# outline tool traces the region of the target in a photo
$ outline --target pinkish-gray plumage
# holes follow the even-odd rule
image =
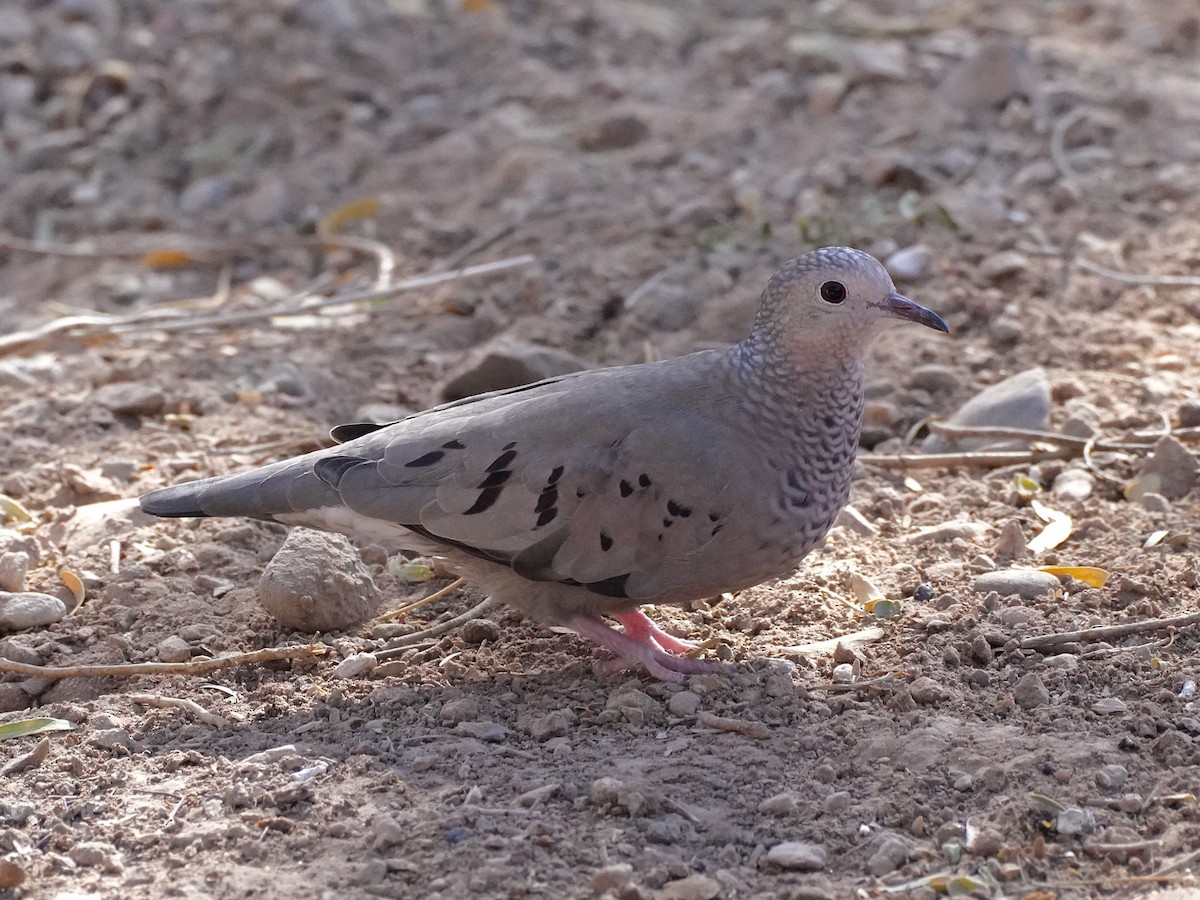
[[[158,516],[246,516],[323,529],[439,556],[495,597],[549,624],[564,624],[666,680],[711,668],[713,663],[680,657],[687,645],[658,630],[638,609],[643,604],[682,603],[754,585],[790,571],[824,537],[848,497],[862,419],[865,352],[876,334],[898,319],[947,330],[940,317],[896,293],[883,265],[862,251],[833,247],[810,252],[786,265],[769,280],[750,336],[738,345],[654,363],[586,371],[440,406],[386,426],[344,426],[333,433],[343,444],[238,475],[212,478],[150,492],[140,499],[143,510]],[[620,632],[602,621],[607,614],[625,626]]]

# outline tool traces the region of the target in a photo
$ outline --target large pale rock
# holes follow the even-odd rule
[[[266,567],[259,584],[259,598],[265,609],[286,628],[309,633],[343,630],[360,624],[376,614],[382,596],[354,547],[341,535],[296,528],[291,531],[284,543]]]

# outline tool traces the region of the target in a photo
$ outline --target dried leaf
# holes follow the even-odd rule
[[[355,221],[374,217],[378,214],[381,207],[380,201],[376,198],[371,197],[354,201],[337,208],[323,217],[318,226],[318,234],[331,235],[339,233],[349,224]]]
[[[33,735],[46,732],[75,730],[75,726],[71,722],[61,719],[46,717],[35,717],[6,723],[0,726],[0,741]]]
[[[1077,566],[1042,566],[1040,570],[1057,576],[1066,575],[1076,580],[1096,588],[1103,587],[1108,578],[1109,574],[1106,570],[1097,567]]]
[[[1162,478],[1160,474],[1155,472],[1146,472],[1136,477],[1125,484],[1122,489],[1122,493],[1127,501],[1138,502],[1147,494],[1160,492],[1162,485]]]
[[[0,494],[0,512],[2,512],[5,520],[9,519],[19,522],[27,522],[32,520],[32,516],[25,509],[21,504],[5,495]]]
[[[1037,481],[1025,474],[1019,474],[1014,476],[1013,483],[1014,488],[1018,496],[1023,500],[1032,500],[1035,496],[1041,492],[1041,486]]]
[[[1170,532],[1167,530],[1157,530],[1149,535],[1143,545],[1143,549],[1150,549],[1156,546],[1169,536]]]
[[[86,589],[81,579],[71,571],[63,568],[59,573],[60,578],[64,584],[72,594],[75,600],[75,605],[69,613],[73,613],[79,609],[84,603],[86,596]]]
[[[905,476],[903,483],[907,489],[915,493],[922,493],[924,489],[920,482],[911,476]]]
[[[174,249],[166,249],[148,252],[139,259],[141,265],[148,268],[161,269],[177,268],[201,261],[185,251]]]
[[[394,557],[388,561],[387,571],[404,584],[410,584],[427,582],[434,577],[433,569],[428,565],[418,563],[408,562],[399,557]]]
[[[1029,504],[1036,514],[1047,524],[1039,534],[1029,541],[1028,550],[1033,553],[1040,553],[1058,546],[1068,539],[1072,530],[1072,521],[1069,515],[1053,509],[1033,498]]]
[[[865,577],[855,572],[851,572],[848,578],[849,587],[863,606],[886,598],[881,590]]]

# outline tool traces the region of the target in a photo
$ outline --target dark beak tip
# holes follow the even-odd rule
[[[921,324],[948,335],[951,331],[945,321],[936,313],[897,293],[889,297],[889,307],[891,312],[895,317]]]

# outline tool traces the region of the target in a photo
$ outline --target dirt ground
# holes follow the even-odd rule
[[[316,636],[283,632],[256,601],[256,584],[286,529],[232,521],[151,521],[110,503],[167,483],[235,469],[312,447],[337,422],[394,416],[435,402],[475,348],[496,337],[547,346],[596,366],[670,355],[742,337],[768,274],[808,246],[848,242],[885,258],[919,243],[931,252],[899,286],[947,318],[952,339],[901,328],[872,354],[867,450],[896,455],[920,421],[948,414],[989,384],[1039,365],[1049,375],[1052,428],[1081,424],[1124,442],[1171,427],[1194,455],[1200,408],[1200,14],[1184,0],[714,2],[346,0],[15,0],[0,7],[0,488],[31,514],[0,529],[0,551],[30,554],[29,590],[62,593],[61,568],[80,576],[87,599],[71,616],[0,641],[0,656],[53,666],[183,659],[318,641],[326,656],[191,676],[53,680],[9,673],[0,684],[4,720],[52,715],[78,725],[0,781],[0,882],[18,897],[508,897],[735,898],[1192,896],[1200,874],[1198,631],[1195,626],[1022,647],[1037,636],[1186,615],[1200,606],[1195,549],[1200,493],[1128,501],[1145,449],[1096,450],[1086,497],[1053,486],[1079,459],[993,468],[860,469],[851,501],[871,529],[837,528],[793,577],[657,617],[741,667],[679,686],[595,674],[590,647],[496,609],[472,636],[454,632],[351,678],[333,674],[338,661],[465,610],[479,595],[458,591],[407,619]],[[395,254],[396,278],[533,253],[536,262],[363,305],[203,328],[201,321],[370,285],[380,261],[374,240]],[[1062,590],[1030,601],[975,590],[975,578],[1015,563],[1102,567],[1103,588],[1064,578]],[[1070,538],[1042,554],[1020,549],[1043,525],[1014,476],[1040,479],[1044,503],[1072,517]],[[401,584],[380,547],[362,550],[389,610],[448,582]],[[887,620],[862,613],[850,576],[866,577],[900,608]],[[794,648],[872,627],[883,636],[837,652]],[[1192,277],[1159,286],[1099,274],[1088,262],[1126,273]],[[183,309],[191,324],[169,333],[138,315]],[[29,331],[70,315],[114,317],[50,333]],[[31,752],[42,736],[4,741],[0,761]]]

